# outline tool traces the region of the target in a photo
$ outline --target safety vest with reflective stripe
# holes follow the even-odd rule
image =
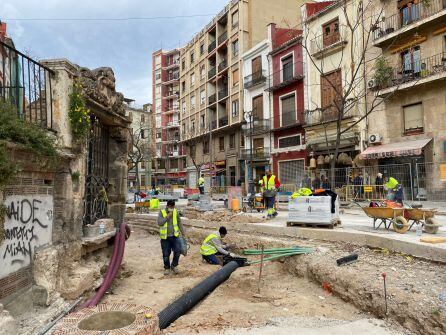
[[[159,208],[160,200],[156,198],[152,198],[150,201],[150,209],[151,209],[155,210]]]
[[[213,233],[206,237],[202,244],[200,249],[200,253],[205,256],[207,256],[212,255],[217,253],[217,249],[214,245],[209,243],[212,239],[216,238],[220,238],[214,233]]]
[[[198,179],[198,186],[204,186],[205,182],[205,179],[201,177]]]
[[[267,190],[271,190],[275,188],[275,175],[271,175],[268,180],[268,176],[265,175],[263,178],[263,187]]]
[[[174,234],[175,237],[179,237],[180,233],[180,231],[178,225],[178,216],[177,211],[175,208],[173,211],[173,219],[172,219]],[[168,224],[166,220],[166,223],[162,226],[160,226],[160,238],[164,240],[167,239]],[[162,216],[165,218],[167,218],[167,213],[165,209],[163,210],[161,210]]]

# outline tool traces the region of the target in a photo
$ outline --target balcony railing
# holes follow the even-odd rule
[[[227,68],[228,66],[227,60],[226,59],[224,60],[223,61],[219,63],[218,67],[218,71],[220,72]]]
[[[228,88],[224,88],[224,89],[219,90],[218,95],[218,99],[221,100],[227,97],[228,95]]]
[[[390,77],[387,81],[380,83],[376,83],[375,90],[388,88],[401,85],[406,83],[415,82],[434,75],[446,72],[446,52],[412,62],[401,65],[393,69],[393,71]]]
[[[297,110],[288,111],[284,112],[282,111],[278,117],[274,118],[274,121],[272,126],[275,130],[286,129],[297,126],[302,126],[304,122],[304,115],[303,111],[300,108]]]
[[[179,122],[177,121],[171,121],[167,123],[167,127],[179,127]]]
[[[226,30],[225,32],[221,34],[218,38],[218,43],[219,45],[223,43],[223,42],[227,40],[227,37],[228,35]]]
[[[210,43],[208,47],[208,51],[209,53],[213,51],[216,47],[216,45],[217,41],[215,39],[214,41]]]
[[[212,94],[208,97],[208,104],[210,105],[215,103],[216,101],[216,93]]]
[[[275,72],[268,77],[267,88],[268,91],[273,91],[284,87],[295,82],[304,79],[303,70],[303,62],[297,62],[293,64],[288,66],[287,66],[281,70]]]
[[[180,62],[179,60],[174,60],[174,61],[166,63],[165,68],[169,68],[179,66]]]
[[[262,70],[247,76],[244,79],[244,88],[247,89],[251,88],[260,84],[264,84],[266,81],[266,71],[264,70]]]
[[[335,106],[331,106],[324,109],[320,109],[313,111],[305,111],[305,122],[307,126],[323,124],[324,123],[337,121],[339,118],[339,111]],[[343,113],[340,119],[346,119],[355,116],[355,108],[351,108],[350,110]]]
[[[165,93],[164,98],[174,98],[179,96],[179,91],[169,91]]]
[[[167,82],[179,80],[179,73],[175,73],[175,74],[168,76],[167,75],[166,82]]]
[[[211,68],[208,72],[208,80],[214,77],[215,77],[216,73],[216,68],[214,67],[215,68]]]
[[[271,123],[270,119],[256,118],[256,116],[252,122],[252,126],[249,121],[241,126],[244,131],[248,136],[253,135],[257,135],[266,133],[270,131],[271,127]]]
[[[228,124],[228,117],[226,116],[227,117],[223,117],[219,119],[219,126],[218,124],[219,128],[229,125]]]
[[[210,126],[211,126],[211,130],[213,130],[217,129],[217,121],[215,120],[213,121],[211,121]]]
[[[310,41],[310,53],[317,56],[329,51],[330,50],[337,50],[337,47],[343,47],[347,42],[347,30],[344,26],[340,26],[339,31],[328,34],[322,34],[316,37]]]
[[[446,9],[446,1],[442,0],[429,0],[429,4],[425,5],[421,0],[416,4],[412,4],[410,8],[407,12],[399,12],[389,17],[385,18],[380,22],[376,24],[373,28],[373,39],[376,40],[380,38],[390,34],[403,28],[408,27],[412,24],[418,22],[422,20],[430,17]]]
[[[261,147],[263,148],[253,148],[252,153],[252,159],[255,160],[265,160],[270,158],[271,154],[271,149],[269,148],[265,148]],[[242,150],[241,151],[241,156],[240,158],[248,161],[251,160],[251,149],[244,149]]]

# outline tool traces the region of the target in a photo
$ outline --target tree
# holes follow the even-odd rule
[[[128,151],[128,167],[129,171],[135,170],[136,175],[137,189],[138,193],[140,190],[140,186],[139,165],[141,162],[148,161],[151,165],[151,157],[153,157],[153,151],[150,145],[151,133],[151,129],[144,123],[140,122],[136,128],[130,129],[130,141],[132,149]],[[148,179],[146,182],[147,183],[151,182]]]

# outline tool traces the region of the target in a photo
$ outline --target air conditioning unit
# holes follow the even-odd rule
[[[375,79],[372,79],[368,81],[368,87],[371,91],[372,90],[379,88],[377,87],[377,83]]]
[[[368,140],[369,144],[374,144],[381,143],[381,136],[378,134],[371,134],[370,136],[369,134],[369,138]]]

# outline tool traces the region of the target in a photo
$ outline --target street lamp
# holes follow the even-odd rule
[[[248,168],[248,192],[253,197],[254,191],[253,168],[253,138],[252,140],[253,134],[253,115],[252,111],[247,111],[245,112],[244,113],[244,117],[246,122],[249,122],[249,130],[250,156]]]

